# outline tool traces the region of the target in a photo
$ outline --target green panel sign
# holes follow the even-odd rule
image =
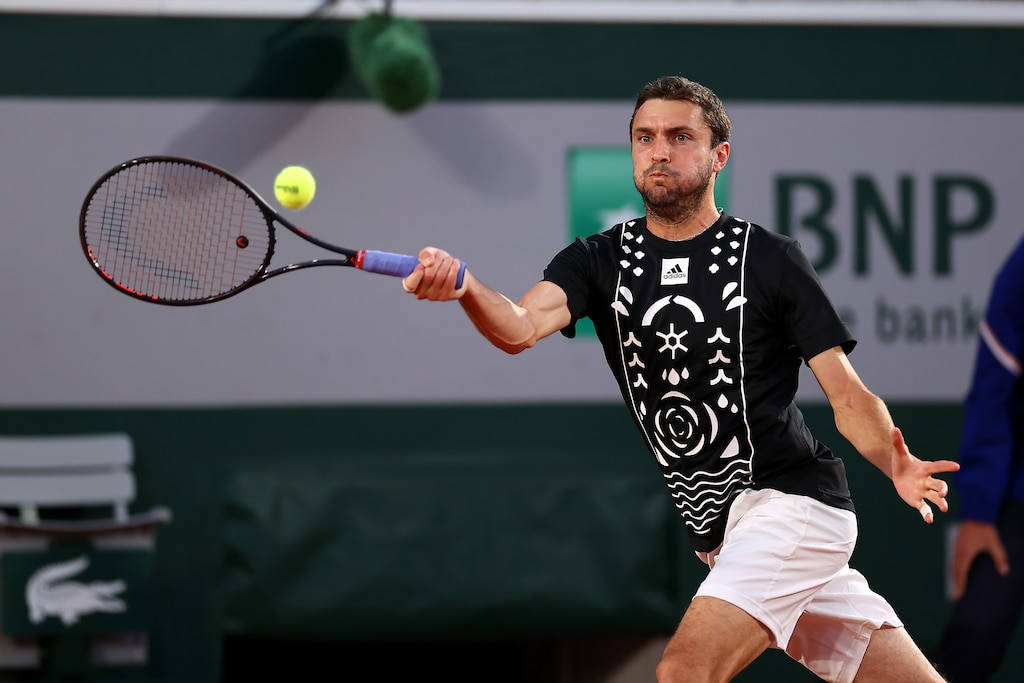
[[[152,598],[150,579],[153,553],[142,550],[100,550],[84,545],[54,546],[47,551],[5,551],[0,558],[3,595],[2,616],[4,634],[15,637],[84,633],[116,633],[146,631],[150,620]]]
[[[630,147],[581,147],[572,147],[567,150],[567,177],[569,220],[569,241],[595,234],[624,221],[643,216],[645,212],[642,199],[633,183],[632,161]],[[717,206],[725,208],[728,204],[729,172],[728,164],[715,181],[715,200]],[[581,320],[577,325],[577,337],[594,336],[594,329],[590,320]]]

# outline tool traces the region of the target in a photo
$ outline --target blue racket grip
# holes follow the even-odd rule
[[[366,250],[362,255],[361,264],[357,264],[362,270],[400,277],[405,277],[412,273],[415,268],[419,263],[419,259],[413,256],[380,251]],[[462,287],[466,265],[463,260],[460,265],[456,283],[456,289]]]

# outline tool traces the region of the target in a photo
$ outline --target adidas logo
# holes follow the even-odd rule
[[[686,284],[688,281],[688,272],[689,258],[677,258],[675,259],[663,259],[660,284],[665,285],[673,285]]]

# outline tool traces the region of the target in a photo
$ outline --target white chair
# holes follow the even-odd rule
[[[0,507],[10,511],[0,513],[0,561],[4,554],[35,553],[40,557],[64,540],[84,540],[93,553],[111,550],[153,551],[156,525],[171,521],[171,511],[162,505],[136,515],[128,511],[137,494],[132,470],[133,450],[131,438],[124,434],[87,434],[56,436],[0,436]],[[148,638],[144,632],[92,638],[91,657],[94,664],[142,664],[148,659]],[[0,632],[0,668],[33,668],[41,665],[42,651],[37,638],[13,637]],[[70,574],[87,566],[88,558],[67,564],[67,570],[55,564],[45,570],[65,587],[79,588],[79,601],[101,585],[74,583]],[[66,622],[69,614],[76,620],[85,608],[48,606],[49,612],[40,612],[40,605],[27,604],[25,609],[51,616],[61,611]],[[0,604],[11,599],[31,603],[32,580],[18,595],[0,595]],[[84,518],[68,518],[69,508],[92,514]],[[61,620],[54,617],[47,628],[59,633]],[[0,585],[10,592],[10,587],[0,574]],[[41,580],[35,579],[37,590]]]

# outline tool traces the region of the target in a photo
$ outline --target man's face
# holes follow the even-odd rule
[[[703,110],[700,106],[688,101],[652,99],[645,102],[636,113],[632,129],[631,146],[635,185],[649,207],[663,209],[687,203],[691,204],[702,197],[709,186],[712,174],[724,167],[729,151],[729,142],[720,143],[713,151],[711,147],[711,129],[704,120]]]

